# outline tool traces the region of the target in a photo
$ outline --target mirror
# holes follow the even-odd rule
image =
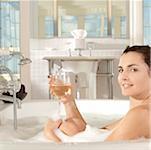
[[[45,1],[38,0],[34,1],[31,1],[30,5],[31,9],[31,38],[41,38],[64,37],[72,37],[70,32],[75,29],[85,29],[89,35],[86,37],[95,38],[103,38],[107,37],[120,38],[127,38],[129,34],[129,16],[129,11],[127,11],[129,7],[129,2],[126,0],[117,1],[115,0],[63,0],[53,0],[51,1],[47,0]]]

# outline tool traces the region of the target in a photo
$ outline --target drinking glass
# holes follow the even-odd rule
[[[54,98],[58,100],[59,108],[58,113],[61,118],[61,105],[60,101],[61,97],[62,97],[68,94],[71,94],[71,86],[70,73],[62,70],[58,72],[57,73],[52,75],[52,79],[53,81],[51,83],[50,88],[52,88],[52,93],[54,97]]]

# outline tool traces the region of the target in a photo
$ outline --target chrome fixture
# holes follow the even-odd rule
[[[16,83],[19,81],[16,81],[11,70],[7,67],[4,65],[0,65],[0,74],[4,74],[4,73],[9,75],[10,79],[11,80],[4,83],[7,85],[4,85],[0,86],[0,100],[4,100],[13,102],[13,109],[14,121],[13,125],[15,130],[17,129],[17,104],[19,109],[20,107],[21,109],[21,100],[18,98],[16,98],[16,93],[17,87],[18,87]],[[31,63],[31,60],[29,58],[25,58],[20,52],[16,52],[8,51],[8,53],[6,53],[3,56],[1,52],[0,58],[0,62],[4,61],[8,61],[9,60],[13,57],[19,57],[20,63],[19,61],[19,65],[23,65]],[[8,90],[13,92],[13,96],[12,98],[7,96],[1,95],[1,91],[2,92],[6,90]],[[0,64],[2,64],[1,62]]]
[[[7,99],[6,99],[7,97],[5,96],[1,96],[0,94],[0,100],[5,100],[14,102],[13,103],[13,107],[14,121],[13,125],[15,130],[17,129],[17,105],[18,103],[18,108],[21,108],[21,101],[18,99],[16,99],[16,83],[13,77],[13,74],[10,69],[5,66],[0,65],[0,73],[5,73],[9,74],[11,81],[7,83],[8,84],[0,88],[0,90],[1,92],[7,90],[11,91],[13,92],[13,96],[11,100],[11,98]]]
[[[18,56],[20,60],[19,65],[23,65],[28,64],[32,62],[29,58],[23,56],[22,53],[18,52],[14,52],[10,51],[10,56],[15,57],[17,57]]]

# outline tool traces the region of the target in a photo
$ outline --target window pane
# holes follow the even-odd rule
[[[151,26],[151,7],[145,7],[144,10],[144,25],[147,26]]]
[[[31,38],[50,38],[54,37],[55,31],[56,30],[55,27],[57,27],[55,23],[55,19],[54,16],[55,16],[54,12],[54,8],[55,4],[54,0],[31,0],[30,3],[30,14],[31,28],[30,26],[31,34]]]
[[[144,0],[144,44],[148,44],[151,45],[151,1],[149,0]]]
[[[112,33],[112,38],[129,38],[129,1],[127,0],[72,0],[34,0],[30,1],[31,9],[31,38],[47,38],[55,36],[62,37],[72,37],[71,31],[75,29],[83,29],[87,31],[87,37],[110,37]],[[48,18],[52,18],[49,21]]]
[[[107,37],[107,18],[102,15],[95,14],[93,15],[86,15],[84,18],[84,28],[87,32],[87,34],[88,32],[87,37]]]
[[[12,46],[13,47],[19,47],[19,2],[11,1],[13,2],[2,2],[4,1],[0,2],[0,47],[8,47]]]
[[[151,45],[151,28],[149,27],[144,27],[144,43],[147,44]]]
[[[0,48],[6,48],[13,47],[14,49],[19,51],[20,43],[19,41],[20,37],[19,30],[20,32],[20,19],[19,21],[20,13],[20,9],[19,5],[20,5],[19,1],[15,0],[17,1],[1,1],[0,4]],[[19,59],[17,58],[10,58],[12,59],[5,58],[9,61],[2,61],[1,59],[1,65],[6,65],[14,74],[18,74],[17,77],[20,73],[20,67],[18,64]]]
[[[52,16],[45,16],[45,36],[46,38],[50,38],[54,36],[54,21]]]
[[[144,0],[144,6],[147,7],[151,7],[151,1],[149,0]]]
[[[119,1],[115,0],[113,0],[112,3],[112,17],[111,24],[112,28],[111,26],[112,32],[112,37],[119,38],[128,38],[128,24],[129,16],[128,18],[129,14],[128,10],[129,6],[129,2],[126,0]]]
[[[66,35],[67,38],[68,37],[72,37],[71,32],[72,30],[77,29],[84,29],[88,32],[87,37],[106,37],[107,35],[107,25],[108,27],[107,20],[107,1],[105,0],[98,1],[98,0],[74,0],[65,0],[63,1],[59,0],[57,5],[58,21],[58,36],[64,37]],[[68,16],[72,16],[73,20],[71,19],[69,22],[68,17]],[[64,29],[68,29],[66,31],[66,34],[65,33]]]

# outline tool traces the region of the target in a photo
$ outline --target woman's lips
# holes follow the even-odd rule
[[[133,84],[127,83],[122,83],[122,87],[124,87],[126,89],[133,86]]]

